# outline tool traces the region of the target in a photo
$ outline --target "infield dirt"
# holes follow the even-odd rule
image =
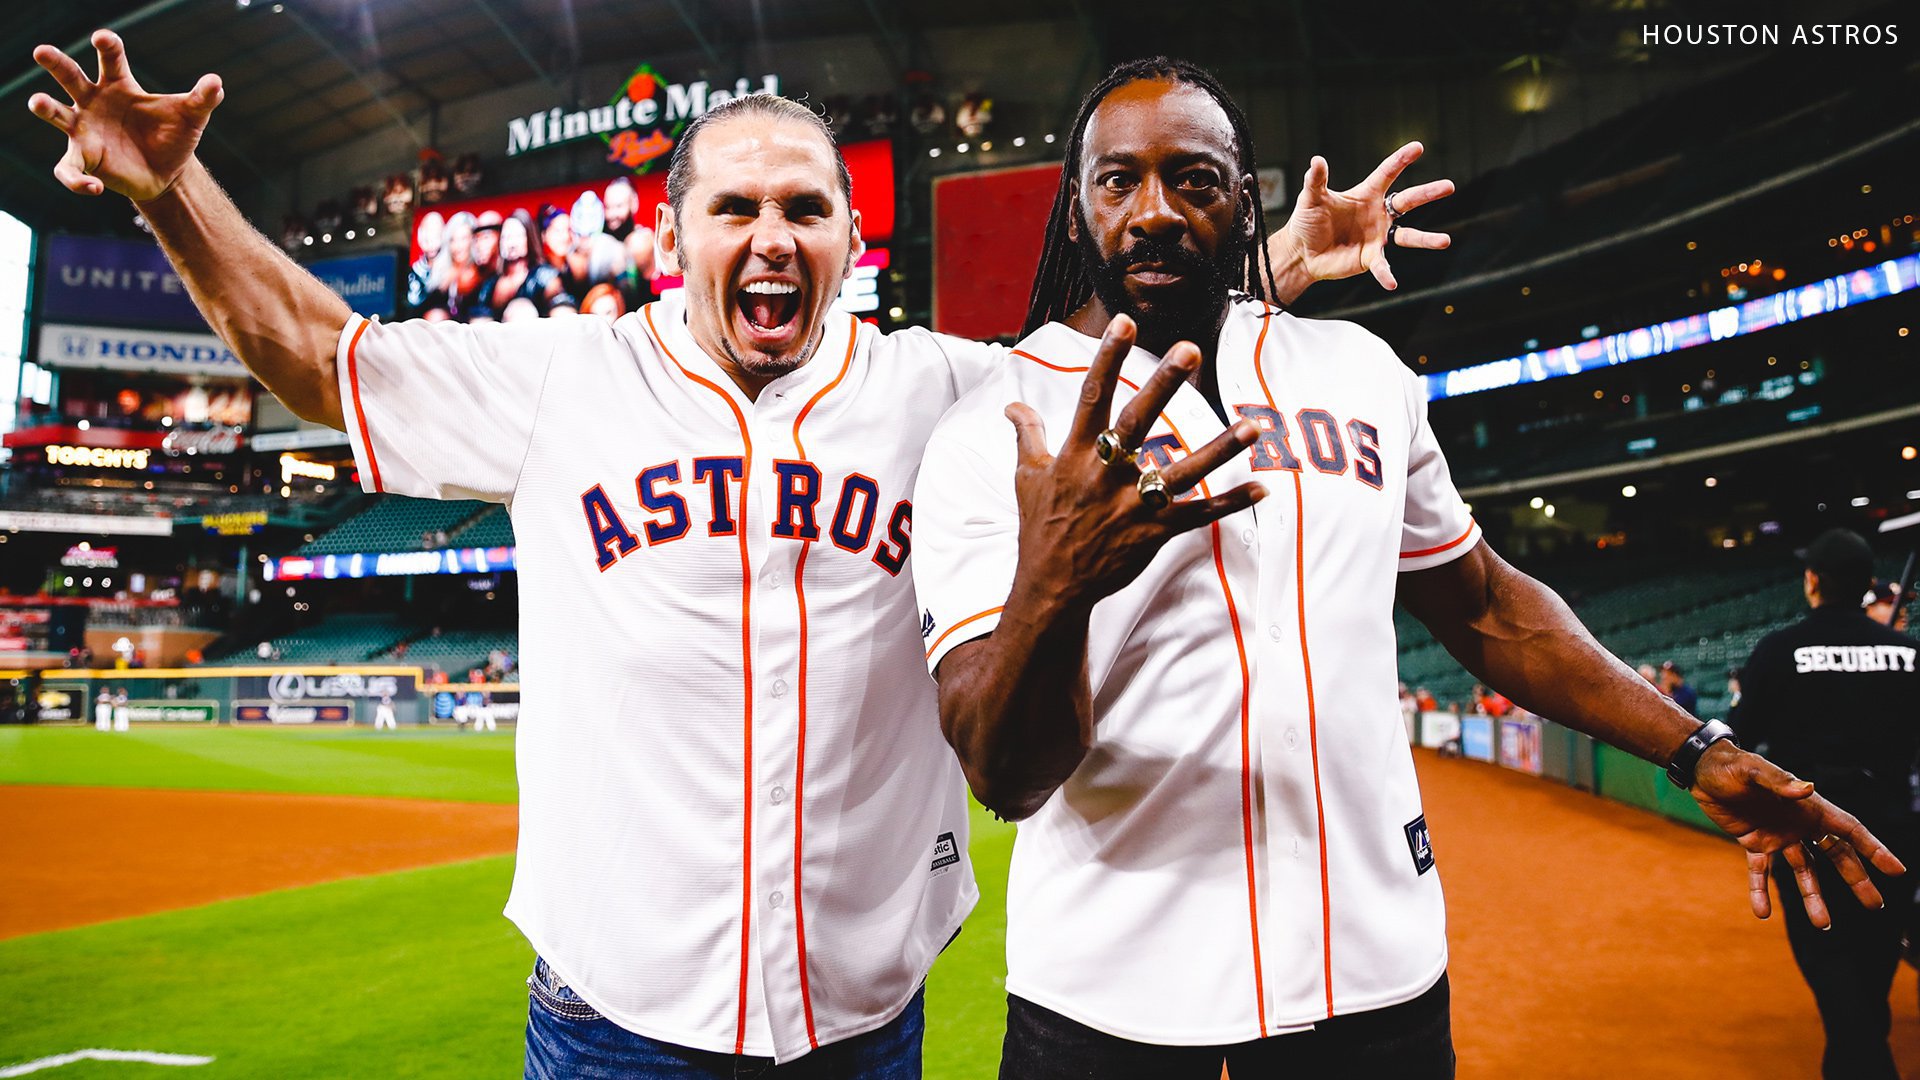
[[[342,878],[461,861],[513,851],[518,809],[512,805],[378,798],[91,787],[0,785],[0,866],[6,866],[7,888],[0,890],[0,938],[84,925]]]

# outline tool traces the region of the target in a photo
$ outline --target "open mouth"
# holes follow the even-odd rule
[[[761,280],[747,283],[736,292],[736,303],[749,338],[759,345],[777,345],[791,337],[798,324],[803,302],[803,294],[799,285],[791,281],[775,280]]]

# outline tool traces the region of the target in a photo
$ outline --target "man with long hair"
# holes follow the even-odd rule
[[[1008,360],[1003,350],[913,329],[885,335],[832,307],[863,246],[847,168],[820,116],[787,98],[750,94],[706,111],[682,132],[654,227],[663,268],[686,281],[680,293],[617,319],[521,320],[543,283],[520,266],[535,242],[564,259],[573,240],[567,212],[548,207],[535,234],[503,222],[499,323],[369,322],[256,233],[194,154],[223,90],[212,75],[181,96],[149,94],[133,78],[119,37],[98,31],[99,79],[52,46],[34,52],[73,102],[36,94],[29,107],[69,138],[55,177],[78,194],[118,193],[135,201],[212,327],[295,414],[347,432],[368,490],[508,504],[519,548],[523,706],[516,738],[521,827],[509,915],[536,947],[524,1065],[527,1075],[917,1077],[923,978],[974,902],[963,779],[938,729],[911,575],[913,488],[929,431],[957,396]],[[1409,146],[1354,192],[1327,192],[1323,164],[1303,198],[1304,222],[1275,236],[1289,286],[1379,267],[1386,226],[1377,193],[1419,150]]]
[[[1159,58],[1120,65],[1086,97],[1071,132],[1024,339],[1010,361],[953,406],[931,438],[918,482],[915,574],[945,732],[978,799],[1020,823],[1008,889],[1008,1026],[1001,1076],[1029,1080],[1078,1077],[1216,1080],[1225,1061],[1234,1076],[1448,1078],[1453,1072],[1444,912],[1435,861],[1397,701],[1392,611],[1397,598],[1477,676],[1529,708],[1662,765],[1748,853],[1755,914],[1766,914],[1765,866],[1776,852],[1800,872],[1815,841],[1863,902],[1881,902],[1861,860],[1896,873],[1900,862],[1857,821],[1783,771],[1694,720],[1597,645],[1555,594],[1494,556],[1452,484],[1415,378],[1385,344],[1352,324],[1299,320],[1275,306],[1247,122],[1213,77],[1189,63]],[[1798,874],[1810,919],[1826,918],[1810,874]]]

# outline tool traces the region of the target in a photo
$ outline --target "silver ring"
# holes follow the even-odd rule
[[[1136,452],[1123,446],[1117,432],[1110,428],[1099,433],[1095,440],[1095,453],[1104,465],[1117,468],[1129,465],[1137,465]]]
[[[1394,198],[1397,192],[1389,191],[1384,197],[1384,203],[1386,211],[1390,218],[1397,219],[1402,216],[1405,212],[1397,208],[1394,203]]]
[[[1136,486],[1143,503],[1151,510],[1159,511],[1168,506],[1172,499],[1166,483],[1158,467],[1153,465],[1149,465],[1141,470]]]

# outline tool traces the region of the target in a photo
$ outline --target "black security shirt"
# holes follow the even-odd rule
[[[1759,640],[1743,672],[1741,703],[1732,721],[1742,746],[1762,749],[1778,765],[1816,784],[1816,788],[1872,826],[1909,804],[1908,779],[1920,740],[1920,642],[1875,622],[1858,609],[1828,605],[1813,609],[1807,617]]]

